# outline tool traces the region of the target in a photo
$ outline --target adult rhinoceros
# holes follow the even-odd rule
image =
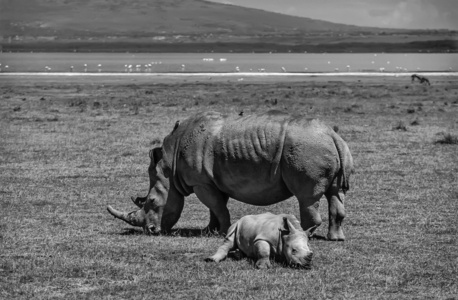
[[[264,206],[280,202],[294,195],[299,201],[301,227],[311,233],[322,223],[318,208],[319,200],[325,194],[329,204],[329,223],[328,240],[345,240],[341,225],[345,215],[344,204],[344,194],[349,188],[349,177],[353,170],[353,160],[347,145],[335,131],[318,120],[309,120],[303,117],[294,117],[274,110],[260,115],[234,116],[226,116],[216,112],[207,112],[199,113],[181,122],[177,122],[172,132],[164,138],[162,146],[150,151],[151,164],[149,168],[150,188],[147,196],[132,199],[141,209],[128,213],[121,212],[108,205],[108,211],[114,216],[121,219],[134,226],[141,226],[149,233],[167,232],[176,224],[184,207],[184,197],[194,193],[210,210],[210,222],[206,229],[226,233],[230,225],[230,215],[226,205],[229,197],[248,204]]]

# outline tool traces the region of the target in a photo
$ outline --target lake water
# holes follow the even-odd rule
[[[0,53],[0,72],[80,72],[95,73],[99,72],[132,73],[195,72],[328,72],[429,72],[458,71],[458,54],[387,54],[383,53],[355,54],[265,54],[254,53],[250,54],[216,53],[166,53],[160,54],[150,53],[13,53]]]

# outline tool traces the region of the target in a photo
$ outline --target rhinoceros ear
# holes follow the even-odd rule
[[[281,233],[285,235],[292,234],[296,233],[297,231],[297,230],[291,223],[288,219],[287,217],[283,217],[283,224],[282,228],[280,228]]]
[[[180,123],[180,122],[181,121],[177,120],[172,131],[172,133],[179,127]]]
[[[156,164],[162,159],[162,147],[158,147],[151,149],[149,155],[150,155],[150,159]]]

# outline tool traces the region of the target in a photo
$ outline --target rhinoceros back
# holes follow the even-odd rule
[[[288,115],[270,112],[265,114],[226,119],[214,137],[213,148],[214,163],[212,175],[217,186],[232,197],[248,203],[268,205],[289,198],[291,194],[282,180],[279,167],[289,120]]]
[[[310,171],[316,169],[316,177],[326,173],[331,178],[333,172],[338,169],[339,157],[331,135],[332,130],[318,121],[311,121],[303,117],[292,117],[287,114],[279,112],[269,112],[257,115],[237,116],[226,117],[219,113],[209,112],[199,114],[184,121],[168,136],[164,140],[163,150],[165,159],[180,174],[175,174],[180,185],[185,186],[183,190],[193,190],[189,187],[204,184],[211,184],[230,197],[246,203],[257,205],[269,205],[289,198],[292,194],[282,175],[286,165],[288,172],[294,176],[296,170],[310,176],[302,171],[310,167]],[[318,162],[312,158],[316,154],[324,157]],[[313,154],[307,154],[313,148]],[[331,168],[321,172],[325,168]]]

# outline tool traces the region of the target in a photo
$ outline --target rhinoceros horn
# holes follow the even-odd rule
[[[144,212],[142,209],[128,213],[122,212],[115,209],[108,205],[107,208],[108,212],[115,217],[120,219],[128,223],[133,226],[144,226],[145,221]]]

